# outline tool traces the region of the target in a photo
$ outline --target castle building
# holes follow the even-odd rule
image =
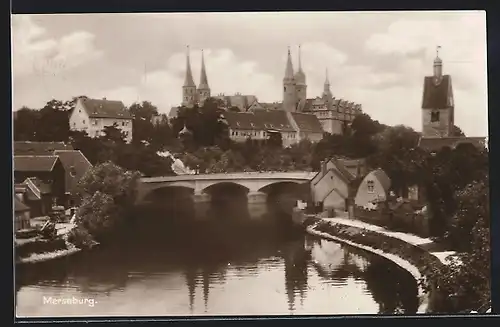
[[[271,129],[281,133],[285,145],[290,145],[304,139],[308,139],[315,142],[320,141],[324,133],[337,134],[343,134],[345,128],[354,120],[355,116],[362,112],[361,105],[335,98],[330,89],[330,84],[327,72],[322,95],[315,98],[307,98],[307,82],[306,75],[302,68],[301,50],[299,45],[298,58],[298,71],[294,71],[291,53],[289,48],[288,50],[283,81],[283,97],[282,102],[267,103],[259,102],[255,95],[242,95],[238,93],[228,96],[221,94],[212,97],[208,82],[203,53],[199,87],[194,84],[190,62],[189,47],[186,58],[186,74],[182,92],[183,99],[182,106],[189,107],[202,104],[206,99],[211,98],[218,100],[224,109],[237,108],[239,112],[228,113],[225,118],[229,126],[230,136],[234,141],[244,141],[248,138],[262,139],[268,137]],[[169,114],[170,118],[176,117],[179,108],[173,107]]]
[[[444,147],[454,148],[461,143],[470,143],[478,147],[484,148],[485,137],[467,137],[454,135],[455,124],[454,120],[455,116],[455,107],[451,76],[447,74],[443,74],[443,62],[439,55],[439,47],[437,47],[436,53],[436,57],[433,64],[433,75],[424,77],[423,93],[421,113],[422,117],[422,131],[419,146],[432,151],[436,151]]]

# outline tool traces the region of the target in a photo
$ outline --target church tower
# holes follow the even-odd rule
[[[207,77],[204,59],[203,49],[202,51],[202,59],[201,66],[200,83],[198,89],[198,100],[200,105],[202,105],[205,100],[211,96],[210,94],[210,90]]]
[[[186,64],[186,72],[184,84],[182,88],[183,98],[182,105],[188,107],[193,107],[197,100],[197,93],[196,86],[193,79],[191,67],[190,63],[190,59],[189,46],[187,47]]]
[[[447,137],[451,136],[454,125],[454,103],[451,75],[443,75],[443,63],[439,55],[439,45],[436,50],[436,57],[433,66],[433,75],[424,77],[424,82],[422,106],[422,136],[426,138]]]
[[[328,105],[329,107],[332,102],[333,98],[333,97],[332,93],[330,89],[330,84],[328,74],[328,69],[326,69],[326,75],[324,85],[324,89],[322,95],[322,97]]]
[[[301,62],[301,48],[299,45],[298,52],[298,71],[295,75],[296,87],[296,100],[298,105],[297,109],[298,111],[302,111],[304,107],[305,103],[307,99],[307,89],[306,78],[305,74],[302,69]]]
[[[294,77],[294,73],[292,61],[291,56],[290,49],[289,47],[288,52],[285,74],[283,80],[283,110],[288,111],[296,111],[297,106],[296,87],[296,82]]]

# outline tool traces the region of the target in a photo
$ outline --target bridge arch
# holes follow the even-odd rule
[[[297,189],[301,188],[306,182],[297,180],[282,180],[280,181],[271,181],[262,185],[260,185],[260,188],[256,191],[261,192],[268,193],[272,191],[273,189],[280,188],[293,187],[291,188]]]
[[[235,181],[231,181],[226,180],[222,181],[216,181],[207,183],[200,187],[200,191],[204,193],[210,193],[219,189],[225,188],[230,189],[239,189],[246,192],[250,191],[250,188],[246,186],[242,183]]]

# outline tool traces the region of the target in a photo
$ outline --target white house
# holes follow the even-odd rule
[[[91,137],[98,137],[102,135],[105,127],[108,126],[113,126],[114,124],[125,133],[127,142],[132,141],[132,123],[133,117],[121,101],[114,101],[103,99],[91,99],[82,97],[78,99],[69,119],[70,127],[71,130],[85,131]]]
[[[380,169],[376,169],[367,174],[359,186],[355,199],[355,204],[358,206],[365,206],[370,203],[386,201],[388,199],[391,185],[391,180],[384,171]]]

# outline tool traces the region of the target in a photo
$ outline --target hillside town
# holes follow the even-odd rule
[[[303,70],[299,47],[296,71],[289,48],[284,68],[282,100],[271,103],[260,102],[257,95],[212,95],[203,55],[201,64],[200,83],[196,86],[192,74],[189,47],[187,51],[184,85],[179,86],[183,101],[167,114],[158,112],[154,104],[146,101],[126,107],[120,99],[95,99],[79,95],[68,101],[52,100],[39,110],[24,108],[14,112],[13,168],[14,172],[14,227],[17,263],[48,259],[86,248],[87,243],[78,238],[89,235],[99,243],[104,241],[102,220],[113,216],[106,211],[108,198],[114,207],[134,203],[128,192],[120,193],[127,200],[116,203],[121,183],[132,183],[142,178],[194,175],[304,171],[315,173],[314,178],[307,183],[309,194],[298,201],[294,211],[316,233],[330,233],[339,226],[409,235],[401,241],[418,239],[430,241],[442,271],[432,287],[446,284],[448,292],[457,298],[453,310],[477,310],[490,306],[485,284],[464,291],[453,288],[465,287],[467,272],[461,272],[459,265],[448,265],[446,258],[458,258],[467,264],[489,255],[489,236],[477,241],[478,232],[489,233],[489,207],[485,201],[488,188],[488,152],[484,137],[466,136],[455,123],[455,107],[451,75],[445,73],[438,50],[433,63],[429,63],[433,73],[423,77],[422,103],[414,106],[421,114],[421,133],[403,125],[389,126],[374,120],[362,110],[362,105],[350,100],[336,98],[331,91],[327,66],[323,93],[311,98],[307,93],[307,72]],[[27,249],[27,244],[64,237],[64,242],[44,248],[46,253],[59,253],[40,258],[40,251]],[[481,251],[481,258],[469,254]],[[443,280],[453,275],[456,280]],[[478,220],[464,222],[471,217]],[[107,218],[97,217],[102,212]]]

